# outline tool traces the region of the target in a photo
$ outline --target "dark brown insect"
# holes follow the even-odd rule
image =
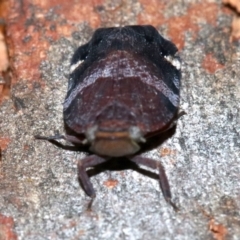
[[[97,30],[90,41],[77,49],[72,58],[68,90],[64,105],[64,112],[63,112],[66,135],[48,137],[36,136],[36,138],[46,140],[63,147],[57,140],[62,138],[72,143],[77,151],[88,151],[90,155],[79,161],[78,166],[78,174],[84,190],[88,196],[95,198],[95,192],[86,172],[86,168],[93,167],[101,163],[124,157],[137,164],[141,164],[159,171],[159,181],[165,199],[175,207],[171,200],[170,187],[163,167],[159,161],[140,156],[140,150],[153,136],[160,135],[175,126],[178,116],[180,77],[180,59],[176,56],[177,50],[175,45],[161,36],[153,26],[126,26],[119,28],[102,28]]]

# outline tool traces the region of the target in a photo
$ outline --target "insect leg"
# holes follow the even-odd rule
[[[96,196],[95,191],[88,175],[86,171],[86,168],[93,167],[97,165],[106,161],[108,160],[96,155],[90,155],[92,156],[87,156],[87,157],[83,159],[78,161],[78,176],[83,188],[83,189],[88,196],[92,198],[93,198]]]
[[[38,140],[44,140],[49,142],[56,146],[65,150],[74,151],[82,151],[81,146],[75,146],[65,145],[58,141],[60,139],[62,139],[67,140],[65,136],[63,135],[47,136],[48,137],[44,136],[37,135],[33,137]],[[84,148],[83,150],[85,150]]]
[[[177,206],[171,201],[171,195],[169,183],[165,172],[164,168],[161,163],[152,159],[144,157],[139,156],[135,156],[130,158],[129,159],[137,164],[141,164],[147,167],[154,169],[158,169],[159,173],[159,179],[160,187],[162,191],[163,195],[165,199],[174,209],[176,211],[178,210]]]
[[[35,135],[34,137],[35,139],[44,140],[51,141],[49,140],[54,140],[65,139],[65,136],[64,135],[60,135],[48,136]]]

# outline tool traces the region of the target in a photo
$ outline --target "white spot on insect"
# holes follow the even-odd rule
[[[95,139],[95,137],[98,127],[99,126],[95,125],[87,129],[86,133],[86,137],[88,142],[93,142]]]
[[[181,68],[181,64],[180,60],[176,57],[168,55],[169,56],[164,56],[165,59],[170,63],[178,70],[182,69]]]
[[[70,74],[74,72],[82,63],[84,60],[82,60],[78,61],[78,62],[71,65],[70,68]]]
[[[138,142],[146,142],[146,139],[142,136],[142,132],[140,131],[139,127],[135,126],[131,126],[129,129],[129,134],[131,139]]]

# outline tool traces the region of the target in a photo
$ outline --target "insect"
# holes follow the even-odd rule
[[[158,169],[160,186],[165,200],[176,208],[172,202],[169,184],[163,167],[160,162],[141,156],[141,148],[154,136],[159,136],[176,125],[176,121],[179,116],[179,92],[181,75],[180,68],[180,60],[177,54],[177,48],[173,43],[163,38],[153,26],[132,26],[105,28],[101,28],[95,31],[91,40],[77,49],[72,58],[70,70],[70,75],[67,94],[65,99],[63,113],[66,135],[62,136],[34,136],[38,139],[47,140],[59,146],[62,144],[56,140],[61,138],[73,144],[76,150],[89,152],[88,156],[78,162],[78,175],[86,194],[92,198],[96,197],[95,192],[85,169],[108,161],[112,161],[124,157],[137,164],[144,165],[153,169]]]

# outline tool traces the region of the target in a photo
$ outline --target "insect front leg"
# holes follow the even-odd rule
[[[168,128],[164,130],[164,132],[169,130],[177,125],[177,122],[182,116],[188,114],[184,111],[180,110],[179,111],[176,116],[175,118],[171,123]]]
[[[83,159],[78,161],[78,176],[83,188],[83,189],[88,196],[92,198],[95,198],[96,195],[89,177],[86,171],[87,168],[92,167],[93,167],[106,161],[108,160],[96,155],[90,155],[92,156],[88,156]]]
[[[33,137],[37,140],[45,140],[51,143],[56,146],[65,150],[74,151],[79,151],[79,147],[77,146],[75,146],[65,145],[58,141],[59,140],[63,139],[66,140],[65,138],[66,137],[62,135],[48,136],[43,136],[37,135]]]
[[[160,187],[162,191],[164,197],[167,202],[173,207],[175,211],[178,211],[178,209],[176,205],[172,202],[171,197],[171,193],[169,184],[164,168],[161,163],[152,159],[140,156],[135,156],[129,158],[131,161],[136,163],[137,164],[141,164],[147,167],[154,169],[158,169],[159,173],[159,181]]]
[[[48,140],[46,141],[56,140],[65,139],[65,136],[63,135],[56,134],[58,135],[51,136],[47,136],[35,135],[34,138],[40,140]]]

